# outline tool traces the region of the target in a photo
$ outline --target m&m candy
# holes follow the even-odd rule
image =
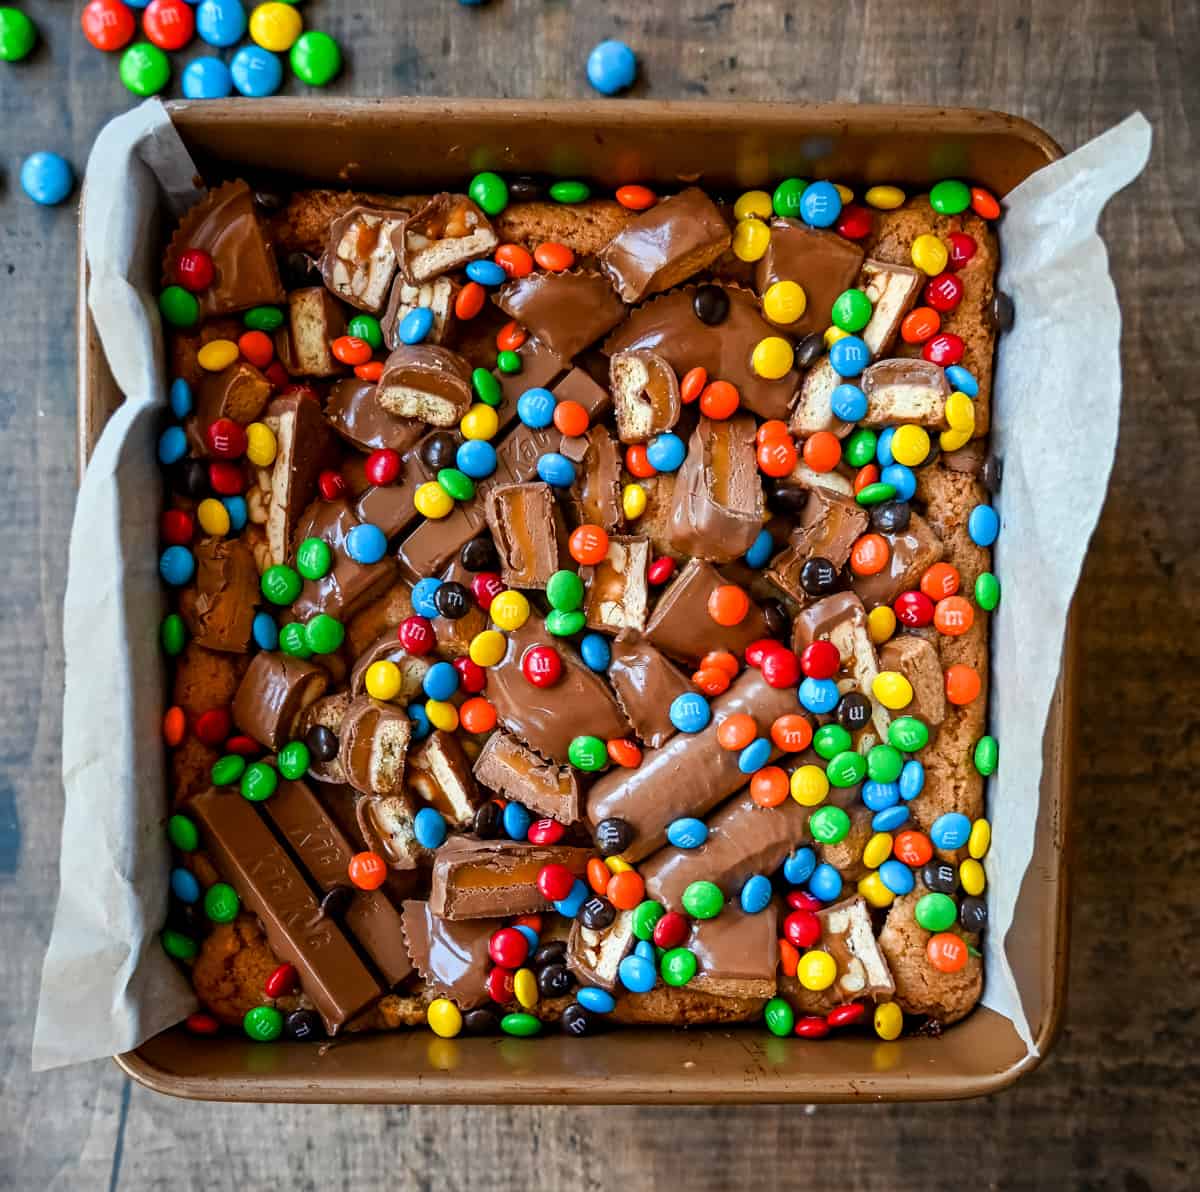
[[[47,151],[38,151],[26,158],[21,167],[20,176],[21,186],[29,198],[40,205],[56,205],[67,198],[74,186],[74,173],[68,161],[58,154]]]
[[[587,57],[586,71],[589,83],[598,91],[606,95],[614,95],[632,86],[637,74],[637,57],[626,43],[615,40],[607,40],[598,44]]]

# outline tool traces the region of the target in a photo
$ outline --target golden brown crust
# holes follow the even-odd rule
[[[255,918],[248,914],[241,914],[232,923],[216,924],[203,941],[192,969],[192,980],[198,998],[213,1015],[225,1024],[239,1026],[247,1011],[268,1001],[263,992],[265,981],[280,963],[273,954]]]
[[[209,709],[228,706],[232,700],[249,660],[248,656],[237,655],[209,650],[193,641],[188,643],[176,661],[173,692],[173,702],[193,717]]]
[[[547,201],[518,202],[509,205],[493,222],[501,241],[516,243],[530,250],[547,241],[560,243],[571,249],[579,257],[594,257],[638,214],[609,199],[591,199],[579,204],[565,205]]]
[[[425,200],[420,196],[394,196],[365,192],[319,188],[292,192],[286,204],[267,221],[267,234],[281,253],[300,251],[316,257],[323,251],[331,222],[357,205],[391,208],[409,212]]]

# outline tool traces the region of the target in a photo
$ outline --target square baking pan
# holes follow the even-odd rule
[[[1064,997],[1067,962],[1066,822],[1073,772],[1077,638],[1069,622],[1059,683],[1045,732],[1043,777],[1035,851],[1017,906],[1008,956],[1033,1030],[1037,1054],[1030,1056],[1007,1019],[983,1007],[939,1036],[919,1035],[890,1042],[864,1037],[832,1037],[815,1044],[770,1036],[761,1025],[683,1030],[631,1028],[581,1040],[567,1037],[438,1039],[422,1029],[336,1040],[321,1046],[199,1038],[173,1027],[116,1060],[128,1075],[158,1092],[198,1099],[311,1102],[534,1103],[725,1103],[949,1099],[998,1091],[1035,1066],[1056,1035]],[[858,187],[884,181],[920,189],[947,175],[968,178],[1002,195],[1062,152],[1044,132],[1025,121],[988,111],[839,105],[379,100],[274,100],[169,104],[170,117],[206,178],[275,172],[297,182],[411,193],[451,187],[481,169],[586,178],[608,189],[628,181],[667,186],[693,180],[723,191],[759,187],[785,176],[826,177]],[[81,237],[79,308],[79,459],[84,460],[120,399],[88,313]]]

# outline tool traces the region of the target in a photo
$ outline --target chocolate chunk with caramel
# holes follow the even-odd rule
[[[346,368],[332,355],[331,342],[345,333],[346,322],[342,307],[324,287],[314,286],[291,291],[288,295],[288,321],[275,332],[276,353],[289,375],[307,377],[332,377],[344,372]]]
[[[786,329],[796,337],[826,330],[832,304],[841,293],[853,285],[864,257],[862,248],[834,232],[809,227],[798,221],[782,218],[769,220],[770,239],[766,251],[757,264],[755,282],[759,294],[763,294],[771,285],[784,280],[798,283],[804,290],[807,300],[804,314]]]
[[[390,449],[402,455],[417,443],[426,432],[426,426],[420,420],[399,417],[387,411],[379,404],[376,384],[349,378],[334,382],[329,392],[325,407],[325,416],[331,428],[346,441],[366,453],[381,449]]]
[[[408,754],[407,786],[433,807],[453,826],[466,829],[473,821],[479,796],[470,762],[458,737],[442,730],[436,730]]]
[[[260,598],[259,574],[250,548],[240,539],[204,539],[193,548],[196,565],[195,584],[181,594],[180,609],[191,637],[197,644],[213,650],[245,654],[249,650],[256,607]]]
[[[402,275],[409,284],[418,285],[465,265],[470,261],[490,254],[500,241],[485,213],[466,195],[441,193],[434,196],[413,212],[391,234],[392,246]]]
[[[403,212],[359,205],[352,207],[343,215],[332,221],[320,267],[325,284],[337,297],[360,309],[377,314],[384,306],[397,264],[391,236],[402,224],[406,216]]]
[[[562,439],[561,451],[576,463],[576,479],[569,492],[568,509],[573,525],[589,524],[599,525],[611,533],[623,519],[621,496],[622,459],[617,443],[604,425],[595,423],[580,439]]]
[[[683,673],[652,645],[637,633],[626,631],[618,634],[611,646],[611,658],[607,676],[636,735],[650,748],[659,748],[676,731],[669,714],[671,704],[678,696],[692,691],[693,687]]]
[[[810,598],[800,583],[800,573],[806,562],[815,557],[828,560],[834,569],[840,571],[847,561],[854,542],[867,529],[869,517],[865,509],[852,499],[827,489],[815,488],[810,490],[798,524],[789,535],[788,545],[772,558],[764,574],[786,594],[799,603],[805,603]]]
[[[901,592],[918,587],[921,576],[927,568],[942,558],[944,551],[943,543],[927,521],[916,513],[911,513],[906,530],[882,534],[889,547],[889,560],[880,572],[872,575],[851,577],[852,586],[868,610],[883,604],[891,604]]]
[[[616,353],[610,360],[610,388],[612,392],[619,440],[624,443],[641,443],[674,427],[680,417],[681,403],[678,379],[672,366],[655,352],[644,350]]]
[[[411,737],[412,723],[405,711],[366,696],[360,696],[355,699],[346,711],[339,734],[339,761],[350,785],[364,794],[386,796],[398,793],[403,783],[407,751]]]
[[[583,984],[602,988],[615,993],[618,988],[620,963],[637,943],[633,930],[633,912],[621,910],[609,926],[599,930],[586,927],[577,919],[572,922],[567,945],[567,965],[571,973]]]
[[[487,494],[486,515],[500,560],[502,580],[510,587],[529,588],[545,588],[550,578],[565,563],[565,527],[560,509],[548,484],[541,483],[520,483],[494,486]]]
[[[381,325],[385,343],[390,350],[400,346],[399,327],[407,315],[418,308],[428,309],[434,318],[431,329],[423,342],[443,344],[450,338],[453,322],[453,306],[459,287],[451,278],[441,277],[414,285],[398,274],[393,283]]]
[[[645,537],[613,535],[609,539],[608,553],[602,561],[594,566],[579,569],[587,586],[584,607],[588,626],[614,633],[624,630],[641,631],[645,626],[648,603],[648,584],[647,575],[651,552],[649,539]]]
[[[507,283],[497,291],[494,300],[498,306],[561,357],[569,360],[615,327],[625,315],[625,307],[603,275],[586,269],[565,272],[535,272]]]
[[[689,187],[654,206],[627,224],[609,243],[600,255],[600,263],[623,300],[631,304],[640,302],[645,296],[672,288],[706,267],[730,247],[730,229],[716,206],[704,191],[696,187]]]
[[[449,350],[432,344],[398,346],[388,357],[378,384],[377,399],[383,409],[396,416],[417,419],[439,427],[455,426],[472,402],[471,366],[464,358]]]
[[[677,475],[670,527],[671,542],[678,551],[693,557],[726,564],[748,552],[763,527],[764,497],[756,459],[755,422],[751,416],[742,414],[719,422],[702,417],[689,441],[687,456]]]
[[[531,810],[568,825],[579,819],[579,792],[576,772],[571,765],[560,766],[547,762],[512,735],[501,730],[493,733],[488,739],[475,762],[474,775],[478,782],[502,797],[519,802]]]
[[[327,673],[320,667],[302,659],[276,652],[262,651],[253,657],[233,698],[232,717],[237,727],[268,749],[277,750],[296,737],[299,720],[305,709],[323,694],[328,683]]]

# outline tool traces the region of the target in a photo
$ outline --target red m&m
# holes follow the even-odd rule
[[[535,687],[544,688],[551,686],[558,681],[562,673],[562,662],[558,652],[552,647],[547,645],[531,646],[523,653],[520,664],[522,672],[529,683]]]
[[[81,24],[85,37],[94,48],[109,52],[120,49],[130,41],[136,30],[135,20],[129,7],[120,0],[92,0],[85,7],[81,16]]]

